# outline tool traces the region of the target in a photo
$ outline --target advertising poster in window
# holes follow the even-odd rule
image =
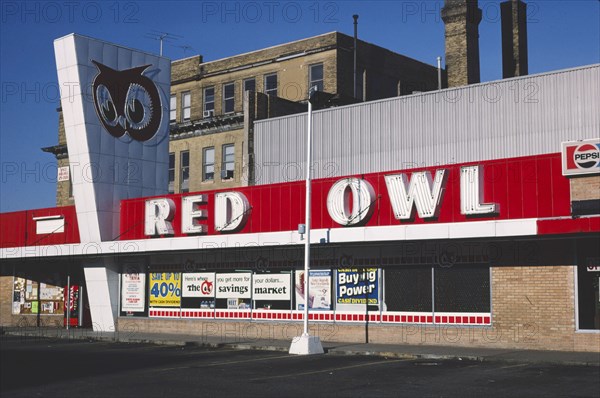
[[[379,305],[379,273],[377,268],[349,268],[347,269],[338,269],[337,276],[336,290],[337,304],[358,304]]]
[[[56,285],[61,283],[56,281],[51,283],[34,281],[23,278],[15,277],[13,287],[13,298],[12,313],[16,315],[23,314],[36,314],[39,312],[43,315],[58,315],[62,314],[64,308],[63,287]],[[48,281],[53,280],[50,277]]]
[[[331,310],[331,270],[310,270],[309,286],[309,309],[314,310]],[[295,276],[295,284],[296,310],[304,310],[305,301],[304,286],[305,271],[296,271]]]
[[[251,291],[252,273],[223,273],[216,275],[216,299],[251,299]]]
[[[291,285],[291,274],[253,274],[253,300],[263,300],[286,301],[291,299],[290,289]]]
[[[164,273],[150,273],[149,288],[149,307],[179,307],[181,302],[181,273],[166,272]]]
[[[214,300],[215,296],[215,273],[184,273],[182,277],[182,308],[214,308],[215,304]]]
[[[182,296],[184,297],[215,298],[215,273],[183,273],[183,283]]]
[[[127,265],[122,275],[121,288],[121,311],[134,313],[135,312],[145,312],[145,284],[146,276],[141,265],[133,265]]]

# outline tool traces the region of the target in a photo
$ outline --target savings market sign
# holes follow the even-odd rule
[[[215,273],[183,273],[182,292],[183,297],[190,297],[211,298],[215,297]]]

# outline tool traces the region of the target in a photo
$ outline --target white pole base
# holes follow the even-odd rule
[[[293,338],[288,354],[303,355],[324,354],[324,351],[319,337],[315,336],[311,336],[307,334],[303,334],[299,336]]]

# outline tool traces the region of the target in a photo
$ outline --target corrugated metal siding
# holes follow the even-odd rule
[[[597,137],[600,133],[600,65],[485,83],[458,88],[389,99],[314,112],[314,178],[321,178],[427,166],[560,152],[560,142]],[[306,114],[301,114],[255,122],[255,145],[257,172],[257,184],[268,184],[302,179],[306,154]]]

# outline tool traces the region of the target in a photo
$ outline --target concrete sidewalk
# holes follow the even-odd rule
[[[576,352],[554,351],[522,350],[451,346],[380,344],[367,343],[361,344],[337,342],[322,342],[324,349],[328,355],[370,355],[397,358],[437,360],[455,359],[460,360],[491,361],[499,361],[517,363],[541,363],[571,365],[593,366],[600,367],[600,352]],[[37,339],[44,338],[118,342],[127,343],[146,343],[164,345],[193,346],[247,350],[264,350],[288,352],[291,341],[270,339],[244,340],[226,336],[222,338],[217,336],[210,336],[129,332],[94,332],[88,329],[72,329],[44,328],[30,327],[26,328],[12,327],[5,327],[0,330],[1,335],[19,336],[25,339]]]

